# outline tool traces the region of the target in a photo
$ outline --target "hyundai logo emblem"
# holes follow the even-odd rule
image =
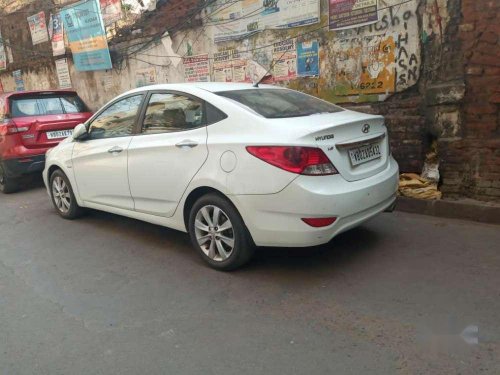
[[[366,134],[367,133],[370,131],[370,125],[368,124],[364,124],[362,128],[362,132]]]

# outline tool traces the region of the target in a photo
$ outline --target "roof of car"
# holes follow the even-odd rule
[[[200,82],[198,83],[192,83],[197,87],[204,90],[212,92],[230,91],[252,89],[256,89],[252,83],[247,83],[213,82]],[[263,84],[259,84],[258,88],[280,88],[272,85]]]
[[[213,92],[231,91],[240,90],[255,89],[252,83],[234,83],[212,82],[195,82],[191,83],[175,83],[161,84],[151,85],[145,86],[131,90],[121,95],[124,95],[136,92],[140,92],[154,90],[180,90],[184,89],[193,88],[201,89],[206,91]],[[282,87],[265,84],[259,84],[258,88],[280,88]]]
[[[54,90],[38,90],[20,91],[4,92],[0,94],[0,97],[2,97],[6,98],[12,96],[27,96],[39,94],[46,95],[48,95],[60,93],[76,93],[76,91],[71,89],[56,89]]]

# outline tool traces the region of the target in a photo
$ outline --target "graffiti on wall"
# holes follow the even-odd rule
[[[413,28],[409,26],[411,21],[417,19],[411,12],[407,11],[402,15],[402,29],[397,36],[397,72],[396,91],[401,91],[413,85],[417,82],[419,74],[419,54],[420,50],[419,45],[418,33],[414,33]]]
[[[329,68],[333,81],[327,83],[335,96],[344,96],[348,97],[359,96],[363,101],[366,95],[385,95],[378,100],[382,100],[387,95],[402,91],[415,84],[419,78],[420,60],[420,44],[416,11],[416,1],[398,5],[390,6],[382,11],[377,23],[347,30],[338,32],[332,42],[328,43],[328,51],[331,61]]]
[[[364,36],[359,38],[345,39],[337,40],[334,45],[334,49],[338,52],[334,55],[333,62],[335,69],[335,75],[334,90],[336,95],[382,94],[394,92],[395,86],[395,44],[392,36]]]

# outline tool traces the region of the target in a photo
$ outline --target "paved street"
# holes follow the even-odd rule
[[[364,374],[500,374],[500,227],[400,213],[384,214],[360,227],[342,235],[326,246],[312,249],[260,249],[255,260],[243,270],[223,274],[207,268],[190,246],[187,235],[160,227],[104,213],[93,212],[74,222],[63,221],[54,211],[39,180],[20,193],[0,197],[0,374]],[[469,344],[459,335],[468,326],[470,333],[463,335]]]

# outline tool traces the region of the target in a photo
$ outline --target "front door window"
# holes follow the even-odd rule
[[[127,136],[132,135],[138,112],[142,101],[143,95],[135,95],[123,99],[113,104],[105,110],[92,121],[89,128],[89,138],[92,139],[110,138],[117,137]]]

